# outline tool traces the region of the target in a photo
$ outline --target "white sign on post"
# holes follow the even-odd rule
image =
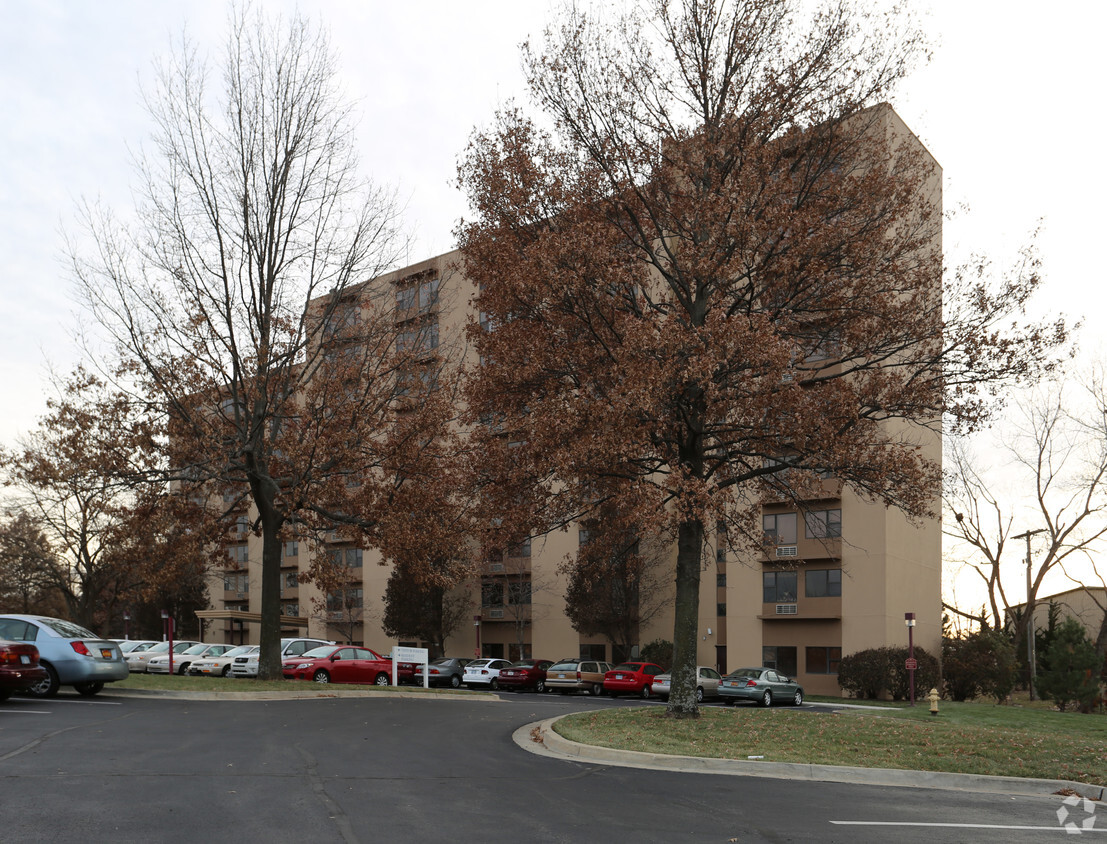
[[[424,688],[429,688],[429,682],[427,665],[428,661],[428,649],[394,646],[392,650],[393,685],[398,687],[398,663],[403,662],[411,662],[423,666],[423,682]]]

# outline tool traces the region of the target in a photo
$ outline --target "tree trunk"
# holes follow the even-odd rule
[[[273,680],[282,679],[280,644],[280,588],[281,544],[279,540],[280,519],[273,505],[273,499],[257,501],[262,530],[263,547],[262,551],[261,606],[259,672],[258,679]]]
[[[671,671],[671,690],[667,712],[670,717],[683,718],[699,718],[699,710],[696,698],[696,686],[699,597],[702,547],[704,534],[702,522],[688,519],[679,525],[676,576],[675,613],[673,643],[673,663]]]

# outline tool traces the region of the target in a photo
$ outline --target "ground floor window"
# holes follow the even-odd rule
[[[500,659],[504,658],[504,645],[501,643],[486,643],[488,642],[482,644],[482,657]]]
[[[579,654],[581,659],[586,660],[606,661],[606,645],[601,643],[599,644],[580,644],[580,649]]]
[[[811,674],[837,674],[841,657],[841,647],[806,647],[806,673]]]
[[[762,666],[775,669],[779,673],[794,677],[797,673],[797,648],[793,646],[763,646]]]

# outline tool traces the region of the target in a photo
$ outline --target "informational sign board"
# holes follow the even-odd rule
[[[409,662],[422,666],[423,688],[429,688],[429,679],[427,671],[429,649],[394,646],[391,653],[393,670],[392,685],[398,687],[398,663],[403,662]]]
[[[916,658],[907,658],[905,661],[905,666],[906,670],[911,671],[915,670],[919,667]]]

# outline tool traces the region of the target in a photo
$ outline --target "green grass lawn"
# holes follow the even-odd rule
[[[668,719],[663,708],[615,709],[572,715],[557,722],[554,730],[570,740],[607,747],[655,753],[738,759],[760,756],[769,761],[921,770],[1080,781],[1107,786],[1107,716],[1052,712],[983,703],[954,703],[942,701],[939,716],[930,715],[927,707],[877,703],[893,709],[845,710],[832,714],[784,709],[737,708],[703,708],[699,720]]]
[[[301,691],[319,693],[343,690],[395,690],[395,687],[351,684],[321,684],[305,681],[282,680],[264,681],[251,678],[198,677],[156,674],[132,673],[128,679],[110,684],[107,688],[141,690],[215,692],[276,692]],[[474,694],[468,691],[439,688],[424,689],[420,686],[406,685],[401,687],[402,691],[436,695],[449,694]]]

